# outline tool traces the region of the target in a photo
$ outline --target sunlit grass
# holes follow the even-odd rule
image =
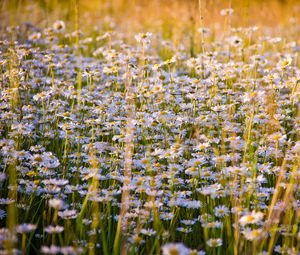
[[[300,28],[296,14],[300,5],[295,1],[154,1],[5,1],[1,2],[0,75],[0,135],[0,220],[0,254],[162,254],[166,255],[219,254],[298,254],[300,246],[299,215],[300,119],[299,100],[299,34]]]

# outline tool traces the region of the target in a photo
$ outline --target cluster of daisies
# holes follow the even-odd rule
[[[299,41],[288,41],[283,38],[256,35],[257,27],[233,29],[227,37],[213,40],[206,36],[202,51],[191,56],[187,46],[163,39],[159,34],[143,33],[135,35],[136,43],[128,44],[125,36],[114,31],[100,32],[86,36],[80,31],[68,33],[64,21],[56,21],[53,26],[42,30],[30,24],[7,28],[0,41],[0,169],[0,220],[0,254],[119,254],[120,250],[126,249],[128,254],[162,254],[166,255],[219,254],[298,254],[300,246],[300,196],[299,191],[300,185],[300,123],[299,100],[300,96]]]

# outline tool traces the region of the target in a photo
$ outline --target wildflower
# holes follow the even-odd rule
[[[193,177],[196,177],[200,175],[200,173],[199,169],[196,168],[198,167],[189,167],[189,168],[185,170],[185,174],[190,175]]]
[[[198,251],[195,249],[189,251],[189,255],[204,255],[207,254],[203,251]]]
[[[234,12],[235,11],[231,8],[225,8],[227,9],[222,9],[220,12],[221,15],[224,16],[231,16]]]
[[[28,38],[30,39],[28,40],[35,41],[36,41],[40,39],[41,37],[41,33],[38,32],[30,34]]]
[[[149,208],[154,209],[160,208],[163,204],[161,202],[157,201],[149,201],[144,204],[145,208]]]
[[[176,231],[181,232],[187,234],[187,233],[191,233],[192,232],[192,228],[188,227],[180,227],[176,228]]]
[[[99,41],[104,40],[108,38],[112,35],[112,32],[107,32],[103,34],[104,35],[98,36],[96,37],[96,41]]]
[[[71,255],[75,254],[74,255],[78,254],[82,254],[83,250],[81,247],[65,246],[64,246],[60,248],[60,252],[63,254],[73,254]]]
[[[221,190],[222,186],[221,184],[214,184],[207,186],[203,188],[202,188],[200,192],[204,195],[212,195],[210,196],[215,197],[217,196],[217,192]]]
[[[45,232],[46,232],[50,234],[55,234],[63,232],[64,228],[63,226],[57,226],[59,225],[55,226],[50,225],[45,228]]]
[[[50,152],[45,152],[47,153],[43,153],[42,157],[42,161],[41,163],[44,167],[49,168],[57,168],[60,164],[59,160]]]
[[[0,184],[2,181],[3,183],[6,178],[6,174],[4,173],[0,173]]]
[[[129,241],[134,244],[140,244],[145,243],[145,239],[144,241],[143,238],[137,234],[133,235],[133,236],[129,238]]]
[[[229,214],[230,211],[229,210],[226,206],[218,206],[216,207],[215,208],[215,214],[216,216],[221,218]]]
[[[41,252],[44,254],[56,254],[60,253],[61,250],[60,247],[59,247],[55,245],[50,245],[52,246],[47,247],[49,246],[42,246],[41,248]]]
[[[57,21],[53,24],[53,28],[54,32],[61,33],[63,33],[65,29],[65,23],[63,21],[59,20]]]
[[[23,223],[25,224],[18,225],[16,228],[16,230],[17,232],[22,234],[27,233],[34,231],[37,227],[35,224],[29,224]]]
[[[180,243],[167,243],[169,244],[165,244],[162,248],[162,251],[163,255],[187,255],[189,254],[189,250],[184,244]]]
[[[242,215],[245,211],[245,209],[243,207],[239,206],[234,206],[236,207],[232,207],[231,212],[237,214],[238,215]]]
[[[182,222],[183,224],[188,226],[189,225],[194,225],[196,222],[196,220],[181,220],[181,224]]]
[[[141,231],[141,235],[142,234],[149,236],[154,236],[156,233],[156,231],[152,229],[141,229],[140,233]]]
[[[199,143],[196,147],[195,145],[195,150],[200,151],[209,147],[210,145],[210,143],[208,142],[204,142],[206,143]]]
[[[260,212],[253,212],[255,211],[251,212],[251,214],[247,214],[243,216],[239,219],[239,224],[240,222],[241,226],[245,226],[249,224],[256,224],[260,222],[263,218],[264,214]]]
[[[2,219],[6,217],[6,212],[4,210],[0,209],[0,219]]]
[[[63,206],[64,204],[63,200],[59,199],[57,199],[53,198],[55,199],[50,199],[49,202],[49,206],[55,209],[56,210],[60,210]]]
[[[147,44],[151,43],[150,42],[150,39],[152,35],[153,34],[148,32],[146,33],[140,33],[136,35],[135,36],[136,41],[140,43]]]
[[[172,213],[165,213],[163,211],[160,215],[160,218],[163,220],[172,220],[174,218],[174,214]]]
[[[212,31],[208,28],[200,28],[199,27],[198,32],[204,35],[209,35],[211,32]]]
[[[223,243],[221,238],[212,238],[207,241],[207,245],[210,247],[217,247],[222,246]]]
[[[286,68],[292,64],[292,58],[288,57],[290,58],[286,58],[282,60],[278,63],[278,67],[281,69],[285,69]]]
[[[50,179],[46,181],[43,182],[46,184],[51,184],[57,186],[61,186],[61,187],[66,185],[70,182],[68,180],[64,179]]]
[[[258,240],[265,236],[265,234],[263,230],[261,229],[254,229],[246,228],[243,232],[243,234],[247,240],[253,241]]]
[[[243,42],[241,38],[237,36],[232,36],[234,37],[230,37],[229,40],[230,45],[234,47],[238,47],[242,45],[242,41]]]
[[[156,85],[152,87],[152,91],[154,94],[164,92],[165,90],[162,85]]]
[[[202,227],[211,228],[222,228],[223,224],[221,223],[223,222],[217,221],[213,222],[206,222],[202,223]]]
[[[16,201],[14,199],[4,198],[0,198],[0,205],[8,205],[13,203]]]
[[[64,219],[73,219],[77,218],[78,215],[76,211],[74,210],[63,210],[65,211],[60,211],[58,214],[58,216]]]

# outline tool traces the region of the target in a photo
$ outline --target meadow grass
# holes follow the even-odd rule
[[[99,254],[108,255],[161,254],[165,255],[286,254],[300,254],[299,210],[300,136],[299,84],[300,80],[299,59],[300,27],[297,15],[300,5],[295,1],[206,1],[131,1],[127,0],[101,1],[27,1],[1,1],[0,16],[0,136],[0,254]]]

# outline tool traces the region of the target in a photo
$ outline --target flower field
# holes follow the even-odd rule
[[[73,0],[62,3],[58,1],[0,1],[0,135],[0,254],[46,254],[133,255],[137,254],[188,255],[231,255],[300,254],[300,36],[300,25],[297,16],[300,6],[296,1],[270,1],[265,5],[259,1],[192,1],[86,1]],[[270,13],[268,17],[262,11],[268,9]]]

